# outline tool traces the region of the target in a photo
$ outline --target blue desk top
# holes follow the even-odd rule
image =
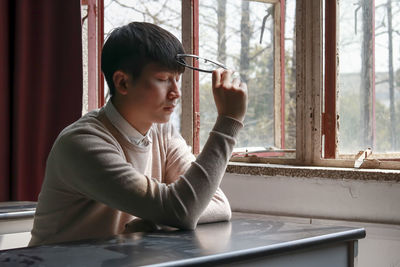
[[[225,222],[199,225],[195,231],[172,230],[149,233],[140,233],[120,235],[104,239],[88,240],[58,244],[0,251],[0,266],[137,266],[150,265],[159,266],[179,266],[226,263],[232,260],[239,260],[262,255],[271,255],[319,246],[359,239],[365,237],[365,229],[359,228],[314,225],[276,221],[261,215],[249,215],[241,213],[234,215],[230,222]]]

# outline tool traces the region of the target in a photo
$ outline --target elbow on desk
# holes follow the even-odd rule
[[[226,221],[230,221],[232,217],[232,212],[230,208],[213,214],[206,214],[209,215],[205,217],[203,216],[199,217],[201,218],[196,218],[195,216],[191,215],[186,215],[185,218],[180,218],[179,220],[179,224],[178,228],[184,230],[195,230],[198,224],[211,223],[221,222]]]
[[[197,225],[198,219],[193,218],[195,217],[185,216],[185,218],[181,218],[176,226],[178,228],[182,230],[195,230]]]
[[[226,215],[225,220],[226,221],[230,221],[232,218],[232,212],[230,207],[228,203],[228,209],[226,209],[226,212],[225,217]]]

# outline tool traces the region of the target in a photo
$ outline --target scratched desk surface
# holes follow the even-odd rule
[[[0,251],[0,266],[141,266],[145,265],[164,266],[181,266],[224,263],[262,255],[273,255],[319,246],[359,239],[365,237],[365,230],[361,228],[313,225],[300,223],[291,223],[273,220],[262,215],[250,216],[242,214],[234,214],[231,222],[225,222],[199,225],[195,231],[187,231],[177,230],[119,235],[104,239],[87,240],[50,245]]]

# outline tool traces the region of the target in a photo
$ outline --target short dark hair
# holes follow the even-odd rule
[[[115,87],[113,81],[113,75],[116,70],[121,70],[131,75],[134,79],[139,77],[144,67],[150,63],[157,63],[169,70],[183,73],[185,67],[176,62],[176,54],[184,54],[184,50],[180,41],[172,34],[166,30],[154,24],[142,22],[132,22],[124,26],[114,29],[110,34],[104,44],[101,57],[101,68],[109,87],[111,96],[115,95]]]

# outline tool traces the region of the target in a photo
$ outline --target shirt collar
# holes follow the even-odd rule
[[[144,135],[143,135],[126,121],[118,111],[112,103],[110,99],[105,106],[105,113],[108,118],[111,122],[130,143],[144,147],[148,146],[151,142],[150,134],[150,130]]]

